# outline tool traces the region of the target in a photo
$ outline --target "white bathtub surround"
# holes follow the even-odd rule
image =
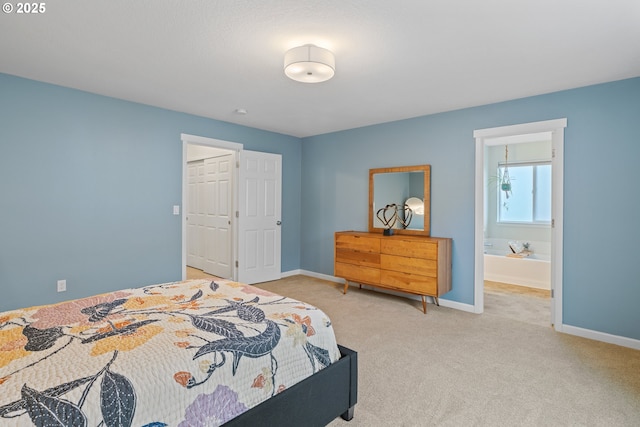
[[[525,256],[516,256],[512,249],[515,245],[516,251],[521,255],[525,252],[523,244],[516,240],[510,239],[493,239],[487,238],[484,243],[484,279],[487,280],[541,289],[550,290],[550,279],[551,275],[550,264],[550,242],[529,241]]]
[[[549,260],[551,246],[549,241],[528,241],[500,238],[485,238],[484,243],[484,252],[487,253],[497,255],[506,255],[513,252],[510,244],[514,244],[516,248],[520,248],[521,251],[527,251],[529,255],[535,258]],[[527,248],[524,247],[524,243],[528,244]]]
[[[527,257],[520,258],[510,257],[504,253],[498,254],[485,253],[484,258],[484,279],[486,280],[536,288],[541,289],[550,290],[550,279],[551,275],[549,259],[541,259],[539,254],[533,254]]]

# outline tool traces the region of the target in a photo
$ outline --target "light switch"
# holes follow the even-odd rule
[[[174,205],[173,208],[173,215],[179,215],[180,213],[180,206],[178,205]]]

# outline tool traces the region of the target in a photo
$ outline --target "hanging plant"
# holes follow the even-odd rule
[[[505,192],[506,199],[510,198],[511,192],[511,182],[508,169],[508,145],[505,145],[505,158],[504,171],[500,179],[500,189]]]
[[[508,203],[507,199],[512,195],[512,186],[508,163],[508,145],[505,145],[505,157],[504,162],[499,162],[497,170],[497,174],[488,177],[487,184],[488,188],[492,191],[504,191],[504,196],[502,199],[502,205],[505,210],[508,210]]]

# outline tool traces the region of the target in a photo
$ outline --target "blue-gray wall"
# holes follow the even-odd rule
[[[283,172],[282,225],[282,269],[286,271],[299,268],[301,147],[299,138],[292,137],[142,105],[0,74],[0,310],[59,301],[127,287],[133,287],[181,279],[181,217],[172,215],[172,206],[182,204],[182,144],[180,133],[186,133],[242,143],[246,149],[282,154]],[[66,279],[68,291],[60,294],[55,291],[57,279]]]
[[[106,291],[179,279],[181,272],[181,220],[170,213],[172,205],[181,203],[181,132],[243,143],[247,149],[283,154],[283,271],[302,269],[325,274],[333,273],[333,233],[338,230],[367,230],[368,172],[371,168],[431,163],[431,235],[453,237],[453,289],[445,298],[468,304],[473,304],[475,144],[473,130],[566,117],[569,121],[565,133],[564,324],[640,340],[640,270],[636,247],[640,239],[640,191],[635,190],[637,164],[640,159],[640,78],[632,79],[490,105],[301,139],[132,103],[0,74],[0,310],[58,301]],[[67,278],[69,290],[61,294],[55,292],[55,281]]]
[[[640,340],[640,265],[637,247],[640,240],[640,192],[635,188],[640,160],[640,78],[637,78],[539,96],[333,133],[303,139],[302,158],[303,170],[302,181],[302,269],[327,274],[333,274],[333,232],[340,230],[367,230],[368,169],[431,163],[431,235],[453,238],[453,290],[444,298],[473,305],[474,255],[474,213],[475,149],[473,130],[567,117],[568,123],[565,133],[565,165],[563,315],[564,324]]]

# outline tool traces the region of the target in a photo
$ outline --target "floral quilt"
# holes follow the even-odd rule
[[[316,307],[248,285],[222,280],[192,280],[125,290],[67,302],[0,313],[0,425],[73,426],[213,426],[220,425],[338,360],[340,356],[330,319]]]

